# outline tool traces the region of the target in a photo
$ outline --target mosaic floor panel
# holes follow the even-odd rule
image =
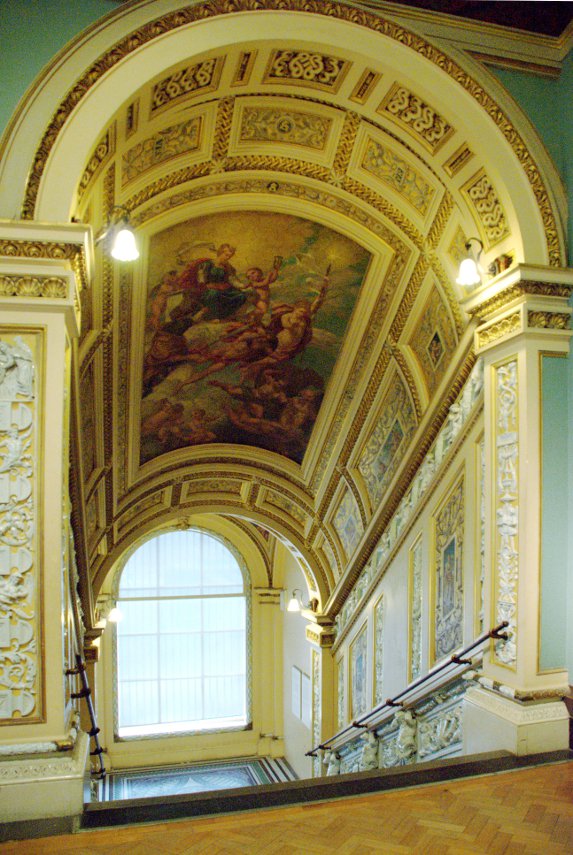
[[[195,793],[254,786],[292,780],[297,777],[285,760],[258,758],[224,761],[206,764],[149,768],[133,770],[116,770],[108,774],[105,780],[99,784],[96,801],[111,801]]]

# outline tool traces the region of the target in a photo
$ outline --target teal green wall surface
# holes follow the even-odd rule
[[[75,36],[99,18],[118,8],[118,4],[109,0],[0,0],[1,75],[2,83],[0,90],[0,132],[4,129],[28,87],[49,61]]]
[[[566,666],[567,646],[563,630],[568,620],[567,585],[567,544],[568,480],[564,469],[568,455],[569,432],[564,428],[568,422],[568,359],[544,356],[542,360],[542,395],[543,407],[542,430],[542,474],[541,591],[541,637],[540,670],[562,669]]]

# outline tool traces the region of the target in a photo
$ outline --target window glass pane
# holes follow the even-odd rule
[[[119,734],[132,736],[217,728],[246,724],[246,604],[243,575],[235,558],[225,545],[217,539],[198,531],[164,533],[144,543],[129,559],[121,576],[119,605],[124,617],[117,627],[117,658]]]
[[[244,598],[240,597],[221,598],[207,599],[203,601],[203,610],[204,630],[209,631],[221,629],[230,630],[245,629],[245,605]]]
[[[117,630],[119,638],[134,634],[140,635],[145,633],[156,634],[158,629],[157,624],[158,607],[157,602],[153,600],[149,601],[131,601],[122,599],[118,601],[118,606],[122,614],[122,619],[117,625]]]
[[[154,724],[159,721],[159,694],[157,681],[148,680],[135,682],[127,681],[119,685],[119,698],[118,696],[120,720],[122,726]]]
[[[156,635],[133,635],[123,639],[121,643],[121,656],[118,663],[118,675],[120,681],[126,681],[152,678],[157,679],[159,675],[158,662],[158,640]]]
[[[161,633],[178,633],[192,630],[197,631],[201,631],[201,600],[191,600],[180,599],[176,600],[163,600],[158,603],[159,615],[159,625]]]
[[[201,661],[202,639],[201,632],[190,634],[172,634],[160,636],[160,676],[165,678],[200,677],[202,672]]]

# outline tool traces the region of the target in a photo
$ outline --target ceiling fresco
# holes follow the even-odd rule
[[[141,432],[140,460],[142,464],[163,453],[179,448],[214,442],[246,444],[268,449],[301,462],[371,256],[354,241],[326,226],[290,215],[268,212],[242,211],[218,213],[187,221],[155,234],[150,242],[145,347],[142,375]]]

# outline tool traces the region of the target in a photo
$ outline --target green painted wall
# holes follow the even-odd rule
[[[110,0],[0,0],[0,35],[2,47],[1,67],[2,71],[2,84],[0,88],[0,130],[4,129],[24,93],[43,68],[72,38],[99,18],[118,8],[118,4]]]

